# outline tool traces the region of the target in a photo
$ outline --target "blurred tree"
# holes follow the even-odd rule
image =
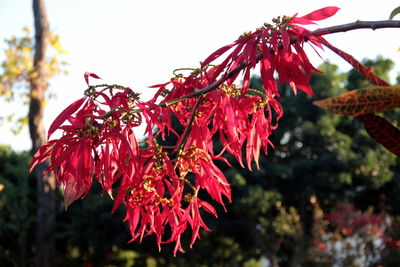
[[[48,86],[46,76],[45,60],[47,47],[49,40],[49,28],[44,0],[33,0],[33,9],[35,25],[35,44],[33,64],[34,74],[30,81],[30,100],[28,117],[29,121],[29,130],[32,143],[32,154],[35,154],[46,141],[46,134],[43,121],[45,94],[45,90]],[[36,240],[36,262],[37,266],[54,266],[55,248],[55,198],[55,193],[56,185],[55,176],[51,173],[43,174],[49,165],[45,162],[36,168],[35,173],[37,184],[37,207]]]
[[[29,129],[32,142],[32,154],[35,154],[38,149],[45,143],[46,137],[43,119],[44,111],[46,100],[46,91],[49,79],[60,72],[60,65],[63,63],[58,61],[57,55],[64,52],[60,45],[58,36],[50,33],[48,23],[44,0],[33,0],[33,8],[35,32],[35,38],[34,42],[29,36],[29,29],[24,29],[26,36],[19,38],[14,37],[5,41],[8,47],[5,49],[6,59],[1,64],[3,71],[0,77],[0,82],[1,86],[0,95],[5,97],[9,101],[15,100],[15,96],[20,97],[19,99],[27,98],[26,102],[29,106],[28,117],[17,118],[17,132],[27,121],[29,124]],[[37,266],[54,266],[55,242],[55,224],[54,201],[55,180],[54,176],[50,173],[43,175],[47,163],[44,163],[36,168],[35,173],[37,185],[36,258],[36,262]],[[46,57],[47,48],[49,44],[54,48],[56,55],[50,58]],[[15,93],[21,88],[26,90],[19,91],[19,95]]]

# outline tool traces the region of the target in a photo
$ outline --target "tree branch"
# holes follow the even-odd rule
[[[371,29],[373,30],[385,28],[400,28],[400,20],[383,20],[379,21],[358,21],[350,23],[322,28],[316,30],[312,32],[312,34],[318,36],[336,33],[341,32],[346,32],[351,30],[364,29]]]
[[[201,102],[203,99],[203,95],[200,95],[196,102],[196,103],[192,111],[192,113],[189,121],[185,129],[180,142],[177,147],[178,155],[178,157],[186,144],[187,140],[192,128],[192,125],[194,121],[196,114]]]
[[[346,32],[351,30],[364,29],[373,29],[371,30],[386,28],[400,28],[400,20],[384,20],[380,21],[356,21],[356,22],[321,28],[311,32],[311,35],[319,36],[341,32]],[[249,64],[244,60],[240,65],[228,72],[215,82],[212,84],[202,89],[195,92],[178,98],[170,101],[166,102],[160,104],[161,107],[166,107],[172,105],[185,99],[205,94],[217,88],[222,84],[228,79],[232,77],[245,68]],[[259,52],[256,57],[257,63],[262,57],[262,52]],[[297,41],[296,37],[291,38],[291,43],[295,43]]]

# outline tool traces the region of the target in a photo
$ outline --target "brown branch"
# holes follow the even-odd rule
[[[191,116],[183,134],[183,136],[180,142],[177,146],[178,150],[178,156],[179,156],[187,141],[187,140],[192,128],[192,125],[194,121],[196,114],[197,111],[203,98],[203,95],[200,95],[195,104],[194,108],[193,108]]]
[[[174,104],[188,98],[195,97],[201,95],[203,95],[217,88],[222,84],[228,79],[232,77],[245,68],[248,64],[245,60],[243,62],[233,69],[224,75],[219,79],[210,85],[200,90],[198,90],[190,94],[174,99],[170,101],[166,102],[160,104],[161,107],[166,107]],[[262,57],[262,52],[259,52],[256,57],[256,61],[258,62]]]
[[[379,21],[358,21],[350,23],[322,28],[316,30],[312,32],[312,34],[317,36],[330,34],[342,32],[346,32],[351,30],[364,29],[371,29],[373,30],[385,28],[400,28],[400,20],[383,20]]]
[[[358,21],[351,23],[321,28],[311,32],[311,35],[319,36],[341,32],[346,32],[351,30],[364,29],[373,29],[371,30],[386,28],[400,28],[400,20],[385,20],[381,21]],[[245,68],[249,64],[244,60],[240,65],[228,72],[215,82],[212,84],[202,89],[190,94],[160,104],[161,107],[166,107],[172,105],[185,99],[205,94],[217,88],[222,84],[228,79],[232,77]],[[259,52],[256,57],[257,63],[262,57],[262,52]],[[291,43],[295,43],[297,40],[296,36],[291,38]]]

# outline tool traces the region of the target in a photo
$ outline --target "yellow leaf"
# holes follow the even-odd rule
[[[30,30],[28,27],[24,27],[22,30],[28,35],[29,35],[31,31]]]
[[[9,100],[13,97],[13,92],[10,90],[6,90],[5,93],[6,99]]]
[[[12,121],[15,114],[11,114],[7,116],[6,120],[9,122],[11,122]]]

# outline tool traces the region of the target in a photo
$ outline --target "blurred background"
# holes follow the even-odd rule
[[[251,172],[234,164],[232,168],[221,167],[232,185],[233,202],[227,205],[227,211],[218,210],[219,219],[204,216],[212,232],[201,232],[202,239],[196,242],[192,249],[188,248],[190,232],[184,241],[186,253],[172,257],[173,246],[165,245],[159,253],[154,237],[145,238],[142,243],[128,243],[130,236],[122,209],[110,214],[113,202],[97,187],[83,200],[76,201],[65,211],[62,202],[62,191],[55,191],[55,266],[343,266],[400,266],[400,201],[399,160],[369,137],[357,119],[331,114],[312,105],[312,101],[370,85],[342,60],[328,51],[319,51],[321,58],[310,49],[311,61],[324,73],[313,76],[311,83],[316,96],[293,95],[285,85],[281,88],[284,116],[272,137],[275,148],[260,160],[261,170]],[[86,86],[83,77],[85,71],[96,73],[106,82],[129,86],[148,98],[155,92],[147,86],[168,81],[176,68],[195,67],[212,52],[224,45],[232,42],[245,31],[253,30],[278,15],[303,15],[328,5],[335,5],[342,8],[336,15],[311,29],[363,20],[384,20],[397,5],[397,1],[372,2],[360,1],[286,1],[282,4],[268,1],[166,1],[155,0],[145,1],[64,1],[46,0],[46,7],[51,36],[46,58],[49,67],[44,119],[46,128],[65,107],[81,96]],[[35,266],[37,213],[37,181],[28,174],[32,145],[27,125],[30,96],[29,73],[33,67],[35,26],[31,0],[1,0],[0,5],[0,79],[0,266]],[[399,28],[376,30],[361,30],[325,36],[327,40],[375,69],[380,76],[393,84],[399,84],[400,40]],[[399,127],[400,112],[393,110],[383,116]],[[251,88],[259,88],[261,84],[255,72]]]

